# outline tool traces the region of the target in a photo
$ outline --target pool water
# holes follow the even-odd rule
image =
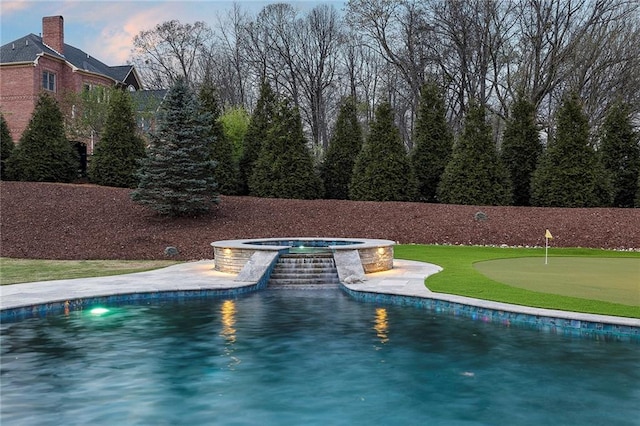
[[[356,425],[364,424],[477,425],[500,424],[637,425],[640,414],[640,348],[634,343],[601,342],[497,325],[428,312],[417,308],[356,302],[337,289],[323,290],[268,290],[231,300],[206,300],[112,307],[107,312],[93,313],[89,310],[1,324],[1,423],[27,425],[66,424],[187,425]]]

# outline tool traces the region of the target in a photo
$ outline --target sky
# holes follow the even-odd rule
[[[133,0],[64,0],[60,1],[12,0],[0,0],[0,44],[3,45],[31,33],[40,35],[42,31],[42,17],[61,15],[64,19],[64,34],[65,42],[84,51],[110,66],[122,65],[128,63],[133,45],[133,39],[140,31],[151,29],[160,23],[174,19],[184,23],[204,21],[214,28],[220,17],[224,17],[232,7],[234,2],[225,0],[197,0],[193,1],[171,0]],[[302,11],[310,9],[321,3],[333,4],[338,10],[343,8],[345,1],[339,0],[280,0],[291,4]],[[279,2],[271,0],[236,0],[243,10],[252,15],[257,14],[266,4]]]

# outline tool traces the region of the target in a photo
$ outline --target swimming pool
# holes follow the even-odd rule
[[[508,328],[465,318],[439,315],[413,307],[357,302],[338,290],[267,290],[232,299],[209,299],[109,307],[109,313],[93,314],[89,310],[1,324],[1,419],[3,424],[329,424],[333,425],[374,424],[508,424],[512,425],[555,424],[634,424],[640,413],[640,363],[637,344],[595,341],[518,328]]]

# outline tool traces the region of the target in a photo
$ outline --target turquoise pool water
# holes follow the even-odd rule
[[[106,313],[74,312],[1,325],[0,423],[26,425],[64,424],[189,425],[358,425],[362,424],[437,425],[562,425],[637,425],[640,411],[640,348],[634,343],[601,342],[491,324],[445,315],[441,316],[415,308],[356,302],[338,290],[282,290],[268,290],[231,300],[210,300],[112,307]]]

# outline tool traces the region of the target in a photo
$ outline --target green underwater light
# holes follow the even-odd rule
[[[97,307],[92,309],[91,308],[90,313],[93,315],[101,315],[105,314],[109,312],[109,309],[102,307]]]

